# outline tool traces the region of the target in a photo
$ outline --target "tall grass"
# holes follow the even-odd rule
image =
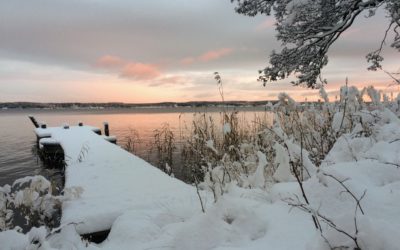
[[[175,175],[189,183],[195,183],[198,188],[212,190],[216,201],[226,190],[226,184],[231,183],[247,188],[264,187],[269,182],[286,181],[289,176],[282,176],[282,168],[287,168],[287,172],[291,173],[302,181],[312,176],[310,171],[317,169],[323,162],[339,137],[345,134],[354,133],[356,127],[357,134],[351,136],[367,137],[371,135],[375,109],[383,110],[385,106],[395,111],[399,109],[399,102],[381,101],[381,93],[371,87],[360,90],[346,85],[340,89],[340,99],[334,102],[330,102],[325,91],[321,87],[320,95],[324,101],[319,103],[298,103],[289,96],[283,93],[278,96],[278,102],[267,106],[268,111],[256,114],[252,119],[235,110],[229,111],[223,106],[218,116],[207,113],[195,113],[191,122],[182,127],[179,122],[179,137],[175,135],[168,124],[163,124],[161,128],[154,131],[154,140],[153,147],[156,153],[156,166],[170,174],[171,169],[175,170]],[[216,78],[221,97],[224,102],[221,76],[216,73]]]
[[[127,136],[125,136],[125,143],[123,144],[123,148],[128,151],[134,154],[138,152],[137,151],[139,144],[143,141],[141,141],[139,133],[136,129],[130,128]]]
[[[175,143],[175,136],[168,123],[163,123],[160,129],[154,130],[153,135],[153,139],[152,149],[155,150],[157,157],[157,167],[161,169],[168,174],[171,175],[173,174],[172,165],[173,167],[173,152],[176,148]]]

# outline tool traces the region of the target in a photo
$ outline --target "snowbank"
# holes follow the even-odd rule
[[[310,178],[302,183],[309,202],[306,204],[299,186],[293,179],[270,185],[265,190],[240,188],[233,184],[217,203],[207,205],[205,215],[199,211],[190,213],[192,208],[183,204],[173,209],[142,212],[133,211],[124,213],[113,225],[111,233],[107,241],[97,247],[104,249],[216,249],[329,249],[340,246],[356,247],[356,243],[351,237],[355,238],[360,249],[398,249],[400,241],[395,235],[400,235],[400,218],[398,210],[400,206],[400,126],[397,118],[385,111],[376,113],[381,116],[372,129],[371,135],[366,137],[358,135],[357,125],[352,133],[345,134],[337,141],[319,168],[311,174]],[[303,205],[319,216],[320,230],[316,229],[311,214],[294,205]],[[333,224],[324,223],[323,218],[329,219]]]

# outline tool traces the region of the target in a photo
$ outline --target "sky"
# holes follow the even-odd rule
[[[218,88],[213,77],[215,70],[222,76],[225,100],[273,100],[281,92],[287,92],[298,100],[316,100],[318,91],[290,85],[290,78],[263,87],[257,80],[259,71],[268,65],[268,57],[272,50],[280,50],[280,43],[275,39],[274,19],[266,16],[248,17],[235,13],[233,4],[227,0],[31,0],[0,0],[0,102],[17,101],[52,102],[111,102],[144,103],[171,101],[185,101],[220,100]],[[323,69],[323,77],[328,80],[327,91],[333,100],[347,76],[350,85],[361,86],[373,85],[386,92],[399,91],[389,77],[382,71],[368,72],[365,54],[378,48],[388,23],[382,11],[372,18],[359,17],[351,28],[342,35],[329,51],[329,65]],[[386,70],[396,72],[400,70],[400,54],[386,45],[383,54],[385,58],[383,65]]]

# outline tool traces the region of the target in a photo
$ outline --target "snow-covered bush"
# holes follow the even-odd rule
[[[13,219],[16,212],[20,213],[25,218],[27,225],[41,225],[52,222],[52,217],[57,209],[60,205],[60,201],[57,197],[52,195],[52,185],[48,180],[41,176],[35,176],[31,177],[25,177],[15,181],[12,186],[6,185],[0,189],[0,229],[3,230],[14,227],[14,223]]]
[[[267,162],[263,153],[258,151],[259,147],[256,141],[258,140],[260,128],[267,126],[267,120],[256,116],[257,123],[253,122],[252,128],[246,121],[240,118],[239,112],[234,111],[230,112],[222,112],[219,121],[215,121],[213,117],[206,114],[195,114],[191,129],[183,143],[182,153],[184,168],[192,170],[191,175],[191,181],[200,180],[204,180],[200,188],[209,189],[214,193],[215,201],[225,192],[225,184],[234,182],[241,186],[251,187],[253,185],[263,186],[264,184],[255,183],[255,179],[253,176],[251,182],[249,179],[258,169],[263,171]],[[261,163],[264,164],[262,169],[258,167]]]
[[[320,95],[323,102],[313,103],[298,103],[288,95],[284,93],[279,94],[278,101],[275,105],[270,104],[266,106],[269,111],[257,116],[250,120],[236,111],[232,111],[222,108],[219,117],[208,113],[196,113],[191,124],[185,125],[184,132],[180,131],[180,139],[176,140],[172,129],[166,124],[154,131],[154,139],[152,145],[152,157],[151,162],[169,174],[175,171],[180,171],[175,174],[189,183],[204,182],[197,187],[211,190],[215,195],[215,200],[226,191],[224,187],[227,183],[234,182],[239,186],[249,188],[266,187],[268,183],[275,182],[296,181],[296,176],[302,180],[306,180],[325,162],[329,160],[328,154],[337,141],[348,140],[349,136],[362,138],[370,137],[373,132],[373,127],[379,120],[378,113],[384,111],[386,107],[394,111],[398,110],[397,102],[382,101],[381,93],[372,87],[368,87],[361,90],[347,84],[340,88],[340,98],[334,102],[329,102],[329,97],[323,86],[320,86]],[[134,147],[138,137],[136,133],[132,138],[129,148]],[[223,95],[219,78],[220,95]],[[263,177],[254,177],[262,172]]]
[[[377,113],[388,112],[381,101],[379,92],[372,87],[365,88],[360,91],[355,87],[350,87],[346,85],[340,89],[340,100],[333,103],[329,102],[329,98],[323,87],[320,91],[321,96],[326,102],[321,103],[303,104],[295,102],[291,97],[284,93],[279,95],[277,104],[270,106],[271,111],[270,115],[274,115],[273,124],[269,124],[264,120],[261,126],[257,126],[257,129],[243,129],[245,123],[239,121],[237,112],[223,112],[220,121],[216,121],[206,114],[197,115],[193,121],[192,130],[184,144],[182,153],[184,160],[185,167],[191,169],[197,180],[205,181],[199,187],[211,190],[215,196],[215,200],[226,191],[224,187],[227,183],[234,182],[239,186],[248,188],[265,187],[268,181],[277,182],[294,181],[298,178],[302,181],[308,179],[314,174],[324,161],[329,161],[328,154],[338,140],[346,140],[349,136],[363,138],[370,137],[376,125],[381,118]],[[255,182],[255,176],[262,173],[263,177],[256,177],[259,181]],[[368,103],[363,99],[373,100]],[[253,121],[252,124],[260,124]]]
[[[11,187],[8,185],[4,185],[6,186],[0,187],[0,231],[3,231],[11,227],[12,223],[12,220],[13,212],[11,208],[11,200],[12,200],[10,196],[11,191]]]
[[[57,194],[53,194],[53,184],[43,176],[28,176],[16,180],[12,186],[6,185],[0,188],[0,231],[18,227],[15,223],[14,218],[16,216],[23,217],[25,220],[24,225],[39,226],[45,225],[49,227],[57,226],[59,222],[55,215],[60,211],[62,201],[78,197],[82,192],[81,188],[65,189],[61,195]]]

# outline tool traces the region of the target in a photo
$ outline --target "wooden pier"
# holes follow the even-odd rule
[[[168,204],[172,203],[178,205],[183,203],[198,204],[198,195],[193,187],[171,177],[145,161],[117,146],[115,137],[101,135],[100,129],[82,124],[75,126],[48,127],[38,123],[32,116],[31,121],[35,124],[35,133],[38,139],[38,146],[45,155],[58,154],[62,152],[63,163],[65,164],[65,175],[64,196],[68,197],[62,204],[61,224],[75,223],[78,234],[91,236],[101,235],[106,236],[116,219],[128,211],[157,211],[161,209],[160,204]],[[105,123],[107,129],[109,124]]]
[[[33,116],[29,116],[29,118],[35,127],[35,132],[37,140],[38,154],[41,159],[47,168],[60,168],[65,165],[64,161],[65,159],[64,150],[60,144],[60,142],[52,137],[52,132],[61,128],[66,130],[71,129],[69,125],[64,125],[57,128],[53,127],[48,128],[46,123],[42,123],[40,124]],[[72,129],[79,128],[88,129],[100,136],[107,141],[116,144],[117,140],[115,136],[109,136],[109,126],[107,122],[104,122],[104,136],[102,136],[102,132],[100,128],[89,126],[84,126],[82,122],[79,122],[77,126],[73,126]]]

